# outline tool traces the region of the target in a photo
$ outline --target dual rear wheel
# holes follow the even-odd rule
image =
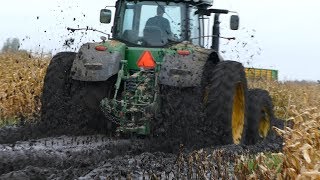
[[[272,125],[271,123],[274,118],[272,100],[268,92],[260,89],[256,89],[248,90],[244,68],[241,63],[232,61],[222,61],[213,66],[208,65],[212,70],[205,70],[210,73],[205,74],[206,79],[206,83],[204,95],[204,109],[206,120],[206,125],[212,128],[213,132],[209,136],[216,139],[211,144],[255,144],[268,137]]]
[[[205,74],[206,82],[205,81],[204,104],[204,111],[206,119],[206,125],[210,126],[212,130],[210,137],[216,139],[211,144],[240,144],[244,143],[247,123],[246,119],[247,101],[247,83],[244,69],[241,63],[233,61],[222,61],[215,65],[208,63],[206,67],[207,74]]]

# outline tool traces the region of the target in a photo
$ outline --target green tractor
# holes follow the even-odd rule
[[[268,136],[273,116],[271,99],[266,91],[256,90],[248,90],[244,68],[240,62],[223,60],[219,54],[219,41],[220,37],[219,18],[221,14],[230,14],[230,27],[233,31],[239,28],[239,18],[234,12],[220,9],[210,9],[213,0],[181,0],[177,1],[161,0],[157,1],[145,0],[117,0],[115,7],[114,23],[112,29],[112,36],[101,37],[101,42],[83,44],[77,53],[69,52],[58,53],[52,60],[47,70],[42,99],[42,119],[52,131],[64,133],[76,130],[80,133],[92,130],[101,130],[123,135],[133,135],[172,138],[186,144],[228,144],[255,143]],[[214,24],[212,28],[212,35],[204,34],[204,19],[214,14]],[[103,8],[100,13],[100,23],[111,23],[112,11]],[[206,36],[212,38],[211,49],[204,48]]]

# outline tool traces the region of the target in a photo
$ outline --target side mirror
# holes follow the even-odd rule
[[[231,30],[238,30],[239,28],[239,16],[237,15],[231,15],[230,22],[230,26]]]
[[[107,24],[111,22],[111,13],[112,15],[111,10],[107,9],[102,9],[100,12],[100,22],[103,23]]]

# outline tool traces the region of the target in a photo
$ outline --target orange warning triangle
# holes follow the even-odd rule
[[[150,51],[144,51],[140,58],[139,59],[137,63],[137,64],[139,68],[154,69],[156,65],[156,63]]]

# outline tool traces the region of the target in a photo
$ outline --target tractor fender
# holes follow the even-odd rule
[[[159,78],[159,83],[165,85],[177,87],[193,87],[201,85],[202,76],[205,65],[207,61],[211,61],[218,62],[222,61],[222,58],[214,51],[206,50],[201,51],[193,53],[189,55],[181,55],[177,54],[165,55],[161,67]]]
[[[86,81],[105,81],[115,74],[117,74],[120,69],[120,63],[123,58],[122,52],[116,51],[104,50],[106,51],[99,51],[94,48],[100,43],[87,43],[82,45],[77,54],[72,66],[71,71],[72,78],[75,80]]]

